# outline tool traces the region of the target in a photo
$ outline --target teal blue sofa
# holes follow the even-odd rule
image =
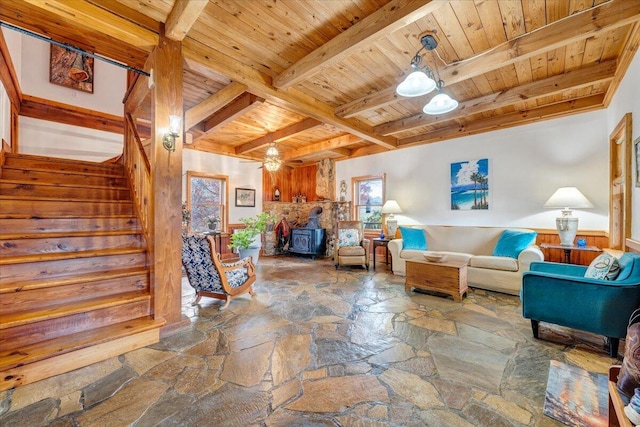
[[[640,254],[626,253],[619,258],[620,272],[615,280],[604,280],[585,278],[586,266],[548,262],[532,262],[529,271],[523,273],[521,295],[523,310],[523,317],[530,319],[534,338],[538,338],[538,326],[541,321],[590,332],[607,337],[609,342],[609,356],[617,357],[619,339],[625,337],[629,319],[632,312],[640,306]]]

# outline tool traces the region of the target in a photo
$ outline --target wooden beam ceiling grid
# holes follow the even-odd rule
[[[208,1],[175,0],[173,7],[165,22],[165,34],[167,38],[177,41],[182,41],[202,12]]]

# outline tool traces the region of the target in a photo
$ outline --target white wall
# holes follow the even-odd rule
[[[632,137],[635,142],[640,136],[640,54],[636,53],[634,58],[621,83],[607,111],[607,124],[608,134],[610,134],[618,123],[627,112],[631,112],[633,125]],[[637,160],[634,155],[632,162],[632,205],[631,238],[640,242],[640,188],[636,178],[635,173],[637,167]]]
[[[183,149],[183,176],[182,180],[183,184],[182,197],[183,202],[187,200],[186,177],[188,171],[224,175],[228,175],[229,191],[229,223],[239,223],[241,217],[248,217],[256,215],[262,212],[262,169],[257,169],[262,164],[258,162],[246,162],[240,159],[231,157],[207,153],[189,149]],[[235,207],[235,188],[245,188],[256,189],[256,207]]]
[[[122,99],[126,90],[126,70],[96,59],[94,63],[94,90],[93,94],[49,83],[50,44],[26,35],[19,35],[21,39],[21,54],[17,59],[12,56],[14,63],[20,62],[21,89],[24,94],[119,116],[123,115]],[[22,153],[96,161],[102,161],[122,153],[123,135],[46,121],[20,117],[19,122],[20,142],[18,150]],[[9,29],[8,33],[16,33]]]
[[[404,213],[396,216],[400,224],[418,223],[452,225],[506,226],[554,229],[559,210],[543,209],[543,205],[556,189],[563,186],[577,186],[594,205],[594,209],[575,211],[580,221],[580,230],[608,230],[608,137],[605,111],[594,112],[430,144],[339,162],[336,166],[336,183],[343,179],[349,183],[353,176],[386,173],[386,198],[397,200]],[[489,211],[450,210],[450,164],[462,161],[489,158]]]

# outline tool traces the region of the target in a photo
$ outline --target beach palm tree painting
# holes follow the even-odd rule
[[[451,164],[451,210],[487,210],[489,205],[488,202],[489,184],[488,175],[488,159],[480,159],[461,162]]]

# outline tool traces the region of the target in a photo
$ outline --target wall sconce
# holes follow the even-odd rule
[[[181,121],[181,117],[176,115],[169,115],[169,130],[163,137],[163,146],[166,150],[171,151],[175,151],[175,144],[176,138],[178,138],[180,134]]]

